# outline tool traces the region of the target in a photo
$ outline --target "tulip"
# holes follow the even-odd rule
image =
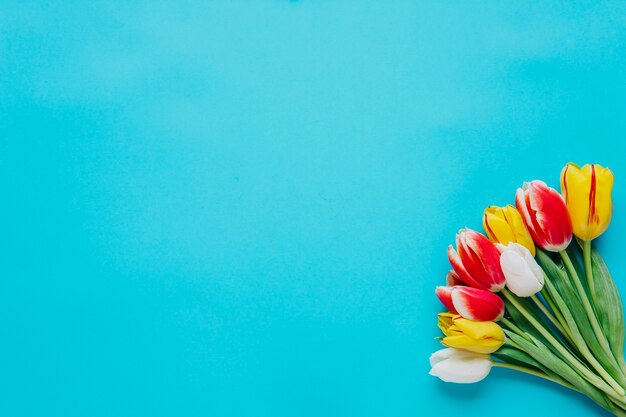
[[[494,292],[500,291],[504,287],[505,279],[500,266],[499,260],[500,254],[496,247],[488,238],[481,234],[470,229],[461,229],[456,237],[457,250],[450,245],[448,249],[448,257],[451,264],[459,279],[469,286],[488,290]]]
[[[481,289],[463,286],[438,286],[435,292],[440,301],[452,312],[460,315],[466,319],[480,321],[497,321],[503,316],[504,310],[504,303],[500,297],[489,291]]]
[[[505,245],[511,242],[516,242],[526,247],[534,257],[535,253],[535,246],[518,210],[513,205],[508,205],[504,207],[491,206],[485,209],[483,217],[483,227],[491,241]]]
[[[450,270],[446,276],[446,285],[448,286],[463,285],[463,283],[456,272],[454,270]]]
[[[569,215],[562,196],[554,189],[549,187],[542,181],[536,180],[524,184],[522,188],[518,189],[516,195],[516,205],[533,239],[538,246],[548,251],[559,252],[567,248],[572,238],[572,227]]]
[[[440,313],[438,316],[439,321],[438,325],[446,337],[442,338],[442,344],[448,347],[452,347],[472,352],[486,354],[494,352],[500,348],[504,343],[505,338],[502,328],[497,324],[491,321],[473,321],[451,313]]]
[[[501,266],[505,275],[507,288],[516,295],[520,297],[528,297],[533,295],[542,290],[544,283],[544,276],[543,271],[527,248],[517,243],[510,243],[506,246],[498,245],[502,253],[500,259]]]
[[[431,369],[429,374],[437,377],[445,382],[460,383],[473,383],[478,382],[485,378],[490,372],[492,365],[489,355],[476,353],[450,348],[444,348],[432,354],[430,358]]]
[[[571,218],[574,235],[585,241],[591,240],[602,234],[607,228],[611,220],[613,206],[611,195],[614,179],[613,174],[610,169],[601,166],[597,164],[585,165],[582,168],[573,163],[568,163],[563,169],[561,175],[561,189]]]

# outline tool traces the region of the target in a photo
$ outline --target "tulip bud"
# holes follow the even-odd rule
[[[528,231],[518,210],[513,205],[508,205],[504,207],[491,206],[485,209],[483,217],[483,226],[489,238],[493,242],[500,243],[505,245],[511,242],[516,242],[526,247],[534,257],[535,251],[535,245]]]
[[[500,258],[500,262],[506,279],[506,285],[509,290],[519,297],[528,297],[533,295],[542,290],[544,283],[544,276],[543,271],[527,248],[517,243],[510,243],[506,246],[498,245],[502,253]]]
[[[504,287],[505,279],[501,269],[499,260],[500,253],[491,241],[483,235],[470,229],[462,229],[456,236],[457,251],[450,245],[448,249],[448,257],[451,264],[459,279],[469,286],[495,292],[499,291]]]
[[[455,286],[451,287],[445,286],[440,286],[436,288],[435,293],[440,300],[451,312],[456,313],[469,320],[484,321],[497,321],[504,315],[504,303],[500,297],[489,291],[465,286]]]
[[[567,248],[572,238],[572,227],[569,215],[562,196],[554,189],[549,187],[542,181],[536,180],[524,184],[522,188],[518,189],[516,195],[516,205],[535,243],[542,248],[548,251],[559,252]]]
[[[445,382],[460,383],[473,383],[478,382],[485,378],[490,372],[492,365],[489,355],[469,352],[451,348],[444,348],[432,354],[430,358],[431,369],[429,374],[437,377]]]
[[[491,353],[496,351],[504,344],[505,338],[502,328],[494,322],[490,321],[473,321],[451,313],[440,313],[438,316],[438,325],[445,336],[441,341],[445,346],[452,347],[478,353]]]
[[[611,196],[614,179],[613,173],[608,169],[597,164],[580,166],[569,162],[563,169],[561,175],[561,190],[566,202],[566,205],[570,215],[574,234],[582,240],[591,240],[602,234],[608,227],[611,220],[613,206]]]

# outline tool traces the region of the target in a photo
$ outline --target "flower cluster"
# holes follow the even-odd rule
[[[563,168],[560,181],[561,193],[539,180],[524,183],[515,193],[515,205],[486,207],[482,220],[485,234],[469,229],[461,229],[456,236],[456,245],[448,247],[448,258],[452,267],[446,278],[446,285],[437,287],[435,294],[448,311],[438,314],[438,325],[442,333],[441,342],[446,347],[434,353],[430,358],[431,374],[446,382],[473,383],[484,379],[494,366],[523,372],[547,379],[586,395],[614,415],[626,415],[626,364],[624,360],[624,315],[620,296],[604,262],[590,242],[605,231],[611,221],[613,174],[609,169],[596,164],[580,167],[570,162]]]

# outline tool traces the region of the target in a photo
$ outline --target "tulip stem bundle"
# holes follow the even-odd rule
[[[549,343],[553,347],[579,371],[584,377],[588,378],[590,382],[599,384],[607,393],[612,394],[611,391],[606,390],[614,389],[619,395],[623,396],[625,391],[611,378],[597,361],[591,356],[587,354],[586,348],[582,354],[593,363],[594,368],[598,369],[602,376],[611,387],[602,382],[577,358],[559,341],[551,333],[548,329],[538,322],[532,314],[522,306],[508,290],[505,289],[501,291],[507,299]]]
[[[537,376],[583,394],[614,415],[626,417],[626,364],[624,360],[624,313],[619,292],[602,258],[591,242],[606,230],[611,220],[613,175],[609,169],[596,164],[581,167],[569,162],[561,173],[561,193],[538,180],[525,183],[516,193],[515,206],[489,207],[483,213],[483,227],[487,236],[469,229],[463,229],[457,234],[456,245],[448,247],[448,257],[453,269],[448,273],[445,286],[436,287],[436,295],[449,312],[439,314],[439,327],[445,336],[440,341],[447,347],[431,355],[431,374],[447,382],[474,383],[486,377],[494,366]]]

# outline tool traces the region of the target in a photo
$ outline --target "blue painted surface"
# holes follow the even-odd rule
[[[486,205],[509,203],[521,181],[540,177],[557,186],[559,169],[568,160],[608,164],[617,175],[614,222],[599,244],[622,290],[626,292],[626,267],[620,245],[626,229],[626,168],[622,144],[626,135],[626,8],[622,2],[537,3],[316,1],[172,2],[3,2],[0,6],[0,179],[3,198],[0,267],[0,416],[413,416],[461,409],[466,417],[506,408],[509,417],[575,411],[579,416],[598,415],[592,404],[552,385],[499,370],[475,386],[448,386],[428,376],[428,355],[438,348],[435,314],[441,309],[432,292],[448,270],[445,249],[461,226],[480,227],[481,212]]]

